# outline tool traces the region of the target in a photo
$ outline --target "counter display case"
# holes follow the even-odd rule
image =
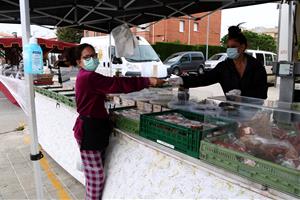
[[[116,127],[106,156],[107,176],[104,198],[220,198],[271,199],[299,199],[299,170],[293,165],[297,164],[295,151],[289,150],[298,147],[298,113],[294,104],[283,106],[277,102],[266,102],[261,100],[238,98],[226,99],[218,97],[214,99],[209,99],[184,111],[202,113],[208,119],[212,118],[227,121],[234,122],[235,126],[229,126],[236,128],[229,131],[213,131],[203,140],[193,140],[192,134],[179,136],[185,136],[186,140],[180,140],[174,145],[197,143],[194,156],[186,154],[186,146],[181,146],[182,152],[157,142],[158,138],[162,142],[166,136],[171,137],[174,133],[188,124],[179,125],[183,116],[157,115],[147,117],[164,122],[164,130],[171,130],[167,127],[175,127],[168,136],[161,130],[159,138],[152,133],[151,138],[144,138],[137,134],[140,123],[134,123],[134,126],[126,121],[129,117],[122,119],[122,126]],[[72,129],[78,115],[76,111],[72,87],[50,86],[36,87],[36,96],[35,100],[36,106],[39,141],[42,147],[54,160],[79,181],[84,184],[84,180],[78,146],[74,138]],[[271,130],[273,141],[279,140],[276,146],[280,151],[271,145],[266,145],[260,140],[256,141],[258,132],[263,132],[267,130]],[[240,143],[231,144],[243,136],[248,146],[239,147]],[[107,109],[125,105],[107,102]],[[191,122],[188,128],[192,128],[195,132],[201,127]],[[286,148],[286,143],[280,140],[286,140],[297,147]],[[166,108],[160,107],[154,111],[154,104],[152,112],[160,112]],[[135,106],[140,108],[146,106],[137,102]],[[155,121],[153,125],[157,128],[163,127]],[[258,151],[249,151],[253,145]],[[264,148],[270,151],[265,156]],[[160,93],[165,97],[168,91]],[[128,129],[120,129],[125,124]],[[294,155],[295,161],[289,157]]]
[[[298,197],[300,197],[300,112],[294,109],[292,104],[235,96],[219,97],[212,98],[219,107],[229,106],[232,109],[225,111],[223,110],[217,114],[228,119],[234,119],[239,123],[238,128],[234,131],[229,132],[225,135],[207,138],[201,142],[200,153],[200,158],[216,166],[221,167],[257,182],[267,187],[271,187]]]

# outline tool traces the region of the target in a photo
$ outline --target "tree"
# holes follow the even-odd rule
[[[247,39],[248,45],[248,49],[261,50],[276,52],[276,42],[274,38],[268,35],[264,34],[259,34],[254,32],[248,31],[243,31],[243,33]],[[228,35],[225,35],[221,40],[221,43],[225,48]]]
[[[66,42],[72,42],[79,43],[81,38],[83,37],[83,30],[81,30],[70,28],[57,28],[56,35],[59,41],[60,40]]]

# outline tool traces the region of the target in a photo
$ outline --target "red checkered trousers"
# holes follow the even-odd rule
[[[80,150],[81,157],[83,165],[84,172],[85,178],[85,188],[86,192],[85,197],[86,200],[98,200],[102,198],[102,194],[104,187],[105,180],[104,167],[104,151],[90,150]]]

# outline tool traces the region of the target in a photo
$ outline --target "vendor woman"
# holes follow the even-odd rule
[[[104,154],[106,148],[109,142],[109,136],[111,129],[108,117],[108,114],[104,105],[104,101],[106,94],[113,93],[127,93],[141,90],[150,86],[155,86],[163,84],[162,80],[154,78],[148,78],[136,77],[130,78],[122,77],[107,77],[97,73],[95,71],[99,63],[93,46],[86,44],[82,44],[77,46],[74,51],[70,51],[71,55],[66,56],[69,58],[72,65],[76,65],[80,67],[80,71],[78,73],[75,87],[77,111],[79,115],[73,128],[75,137],[80,148],[81,157],[83,165],[86,183],[86,199],[92,200],[101,198],[104,186],[104,181],[105,179],[103,166]]]
[[[183,82],[182,84],[184,88],[189,88],[193,87],[206,86],[217,83],[220,83],[224,93],[235,94],[235,91],[239,91],[238,95],[249,97],[265,99],[267,98],[267,93],[268,89],[267,82],[267,76],[266,71],[263,65],[257,60],[253,57],[245,53],[247,46],[247,41],[241,30],[238,26],[232,26],[228,29],[227,50],[227,54],[228,58],[224,61],[219,63],[214,69],[198,76],[190,76],[182,77]]]

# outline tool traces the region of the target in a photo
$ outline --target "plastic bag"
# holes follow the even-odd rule
[[[118,58],[123,57],[129,56],[134,54],[134,49],[138,46],[138,42],[136,38],[132,33],[130,29],[127,24],[122,24],[124,25],[117,26],[117,27],[113,29],[111,33],[114,38],[116,49],[116,55]]]
[[[0,82],[8,89],[12,96],[13,96],[20,106],[27,116],[28,114],[28,110],[26,104],[28,96],[29,97],[27,92],[26,91],[26,84],[25,80],[22,80],[11,77],[7,77],[0,75]]]

